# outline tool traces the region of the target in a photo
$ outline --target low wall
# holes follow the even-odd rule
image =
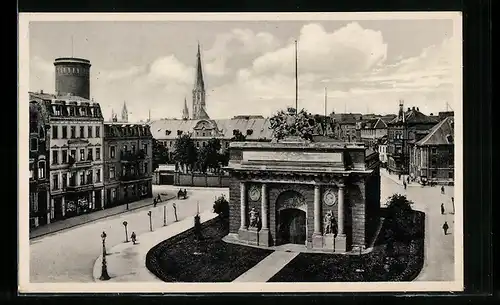
[[[207,187],[214,187],[229,188],[229,181],[230,177],[227,175],[215,175],[195,173],[191,174],[175,173],[174,176],[174,186],[184,186]]]

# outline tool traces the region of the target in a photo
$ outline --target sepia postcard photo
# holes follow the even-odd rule
[[[119,292],[158,293],[229,292],[374,292],[463,291],[462,100],[462,15],[458,12],[396,12],[386,13],[182,14],[19,14],[19,164],[19,216],[19,289],[20,293]]]

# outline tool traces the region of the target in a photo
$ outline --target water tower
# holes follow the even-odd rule
[[[89,60],[78,58],[66,57],[64,58],[58,58],[54,60],[55,72],[55,86],[56,94],[60,96],[71,95],[82,97],[86,99],[90,99],[90,69],[91,65]]]

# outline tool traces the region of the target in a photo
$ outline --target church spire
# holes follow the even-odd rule
[[[196,77],[194,87],[194,89],[203,90],[203,92],[205,88],[204,85],[203,74],[201,60],[201,58],[200,45],[198,41],[197,55],[196,70]]]
[[[193,91],[192,92],[193,103],[192,104],[192,119],[198,120],[201,119],[210,119],[206,111],[205,96],[205,88],[204,84],[202,68],[201,59],[200,45],[198,42],[197,56],[196,69],[196,73]]]
[[[122,110],[121,117],[122,122],[126,122],[127,124],[128,120],[128,112],[125,100],[123,106]]]
[[[185,97],[184,102],[184,107],[182,115],[182,119],[184,120],[188,120],[189,118],[189,112],[187,104],[187,101]]]

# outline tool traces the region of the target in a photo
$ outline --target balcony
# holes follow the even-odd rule
[[[76,169],[87,168],[92,166],[92,160],[76,160],[71,156],[69,156],[68,159],[68,163],[70,167],[71,168]]]
[[[71,181],[66,187],[66,192],[71,193],[75,193],[80,192],[89,191],[93,189],[93,182],[91,179],[90,181],[86,181],[85,184],[77,185],[76,184],[76,183]]]
[[[136,162],[140,160],[144,160],[146,156],[146,153],[142,150],[137,151],[139,152],[123,151],[122,150],[120,157],[120,161],[125,162]]]
[[[120,178],[118,179],[123,182],[127,182],[139,180],[143,179],[148,178],[148,176],[144,174],[126,174],[128,175],[118,177]]]

